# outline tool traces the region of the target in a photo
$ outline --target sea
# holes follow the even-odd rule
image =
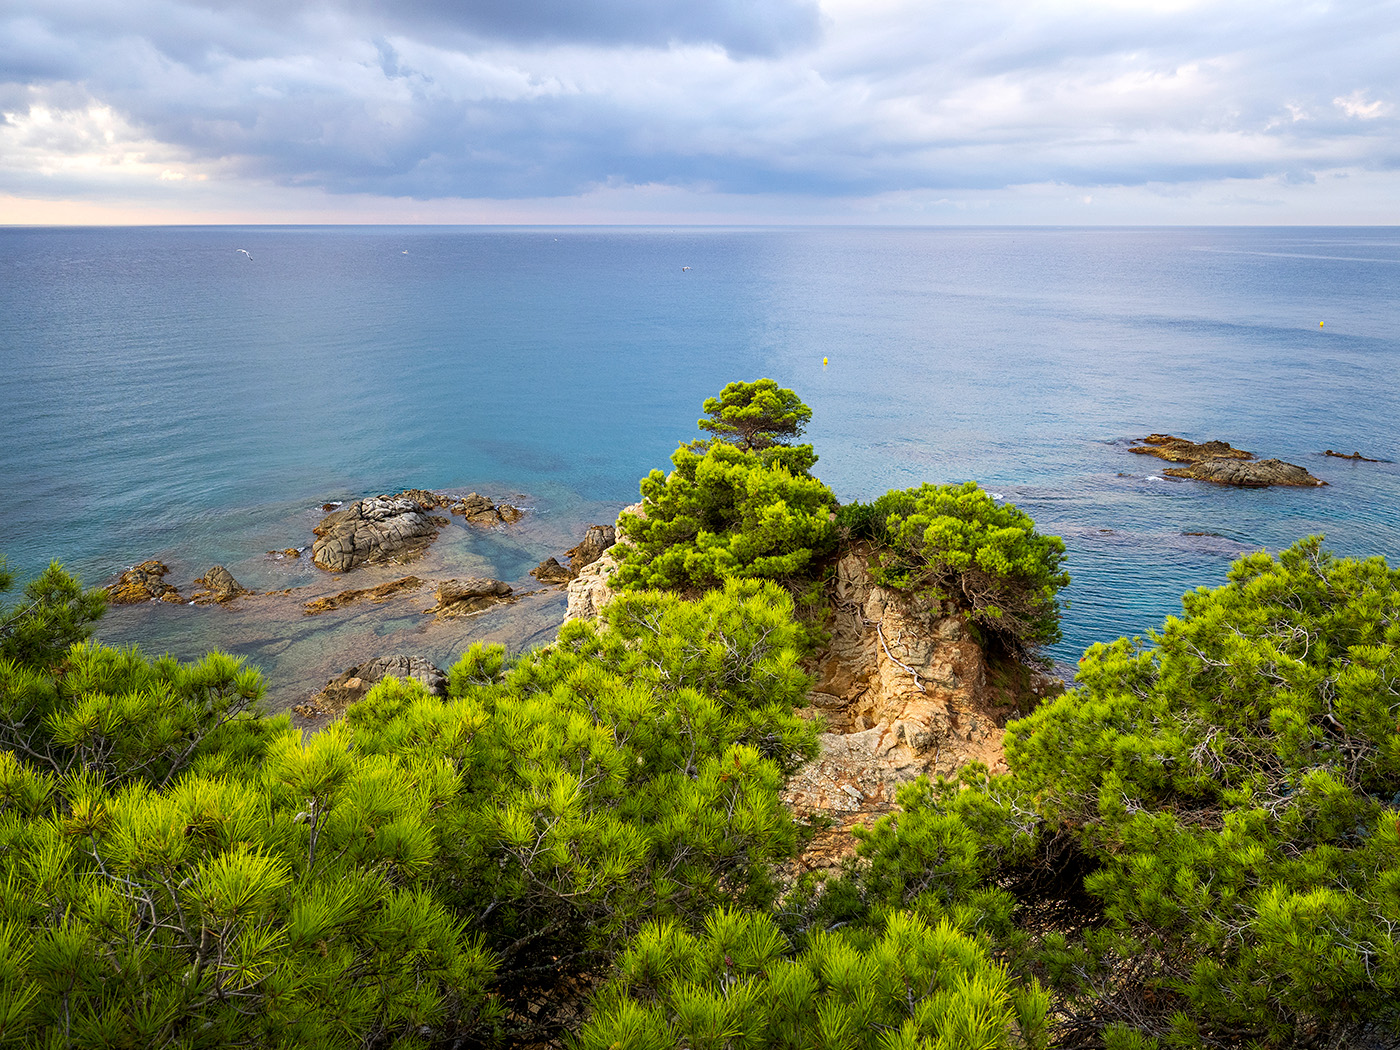
[[[262,669],[272,711],[298,703],[333,675],[377,654],[417,652],[446,667],[474,640],[498,641],[518,651],[551,639],[565,611],[561,592],[535,584],[527,572],[638,497],[638,480],[699,433],[700,404],[731,380],[772,377],[813,408],[806,435],[821,457],[814,471],[845,501],[870,499],[891,488],[974,480],[1066,541],[1063,640],[1049,654],[1069,670],[1087,645],[1158,628],[1190,588],[1221,586],[1234,558],[1320,533],[1335,554],[1400,561],[1400,228],[880,228],[223,226],[134,228],[0,228],[0,549],[20,582],[56,559],[88,584],[103,585],[134,564],[159,558],[184,596],[217,563],[260,595],[223,608],[164,603],[110,609],[98,638],[190,660],[219,647]],[[526,509],[519,524],[479,529],[454,518],[421,563],[332,577],[285,551],[308,547],[325,505],[410,488],[482,493]],[[1326,487],[1243,490],[1166,477],[1163,462],[1128,451],[1152,432],[1219,441],[1307,467]],[[433,580],[484,574],[512,583],[520,601],[444,624],[429,617]],[[309,616],[306,602],[348,587],[370,587],[411,572],[426,582],[402,598]],[[1328,449],[1378,462],[1327,457]]]

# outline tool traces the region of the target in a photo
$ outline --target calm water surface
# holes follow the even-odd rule
[[[247,586],[296,592],[240,610],[147,607],[109,612],[101,636],[190,657],[219,644],[263,666],[278,704],[358,660],[395,647],[447,661],[475,636],[527,645],[551,635],[563,602],[547,593],[485,618],[429,629],[412,603],[298,620],[301,601],[347,584],[266,551],[307,544],[322,502],[419,487],[518,495],[533,513],[515,530],[449,529],[418,575],[483,572],[528,585],[527,570],[636,497],[636,480],[692,436],[701,401],[731,379],[770,376],[796,389],[815,411],[808,435],[822,457],[816,471],[846,501],[920,483],[977,480],[1067,540],[1073,577],[1059,658],[1071,662],[1089,642],[1144,631],[1177,609],[1184,589],[1220,583],[1233,556],[1322,531],[1335,552],[1400,560],[1400,467],[1324,458],[1325,448],[1400,460],[1400,231],[1393,229],[218,228],[0,229],[0,483],[0,548],[23,579],[55,557],[94,584],[152,556],[167,561],[180,588],[218,562]],[[1240,491],[1163,478],[1160,461],[1128,454],[1129,442],[1154,431],[1214,439],[1301,464],[1330,483],[1325,489]]]

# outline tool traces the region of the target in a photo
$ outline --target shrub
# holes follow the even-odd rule
[[[1032,519],[1012,504],[998,504],[973,481],[957,486],[925,485],[916,489],[890,492],[868,505],[842,506],[837,519],[855,537],[870,540],[875,550],[871,571],[877,581],[923,599],[949,603],[965,615],[990,638],[1012,655],[1027,655],[1060,639],[1057,592],[1069,583],[1069,575],[1061,569],[1066,548],[1060,538],[1036,533]]]
[[[698,427],[714,434],[720,440],[735,444],[747,451],[764,449],[799,436],[812,415],[811,409],[800,400],[793,390],[779,387],[774,380],[765,378],[752,382],[732,382],[724,387],[719,397],[706,399],[702,408],[709,418],[698,420]]]
[[[829,488],[808,473],[816,458],[810,446],[775,446],[755,453],[716,441],[700,453],[684,445],[671,456],[675,468],[668,476],[654,470],[641,484],[642,515],[622,514],[618,525],[628,542],[616,548],[620,566],[615,579],[620,587],[697,590],[714,587],[729,579],[794,580],[812,572],[817,558],[833,550],[837,533],[829,515],[836,502]]]
[[[993,1050],[1045,1046],[1047,997],[1036,986],[1019,990],[972,940],[943,923],[932,927],[908,914],[892,914],[879,930],[816,934],[801,953],[793,955],[774,923],[766,916],[717,911],[708,916],[702,935],[692,935],[673,923],[648,924],[620,961],[617,978],[599,995],[593,1016],[574,1042],[578,1050],[659,1050],[680,1046],[698,1048],[744,1047],[753,1048],[843,1047],[847,1050]]]

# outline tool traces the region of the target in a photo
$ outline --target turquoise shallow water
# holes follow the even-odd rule
[[[533,509],[531,525],[509,533],[454,533],[437,569],[482,568],[511,581],[636,496],[636,480],[692,436],[700,402],[730,379],[774,376],[811,404],[819,473],[843,499],[869,498],[891,487],[976,479],[1066,538],[1073,577],[1059,658],[1071,662],[1087,643],[1147,629],[1178,608],[1183,589],[1220,582],[1232,556],[1322,531],[1339,554],[1380,554],[1400,565],[1400,466],[1328,460],[1324,448],[1400,460],[1395,378],[1400,364],[1400,231],[1393,229],[805,229],[256,227],[252,228],[0,229],[0,358],[3,362],[0,545],[22,578],[56,557],[94,583],[152,556],[170,562],[182,584],[218,561],[255,588],[324,587],[315,570],[266,557],[266,550],[307,544],[321,502],[417,486],[520,494]],[[262,663],[270,676],[299,681],[384,640],[372,621],[305,621],[293,650],[268,621],[260,629],[218,610],[136,609],[110,615],[103,636],[181,652],[222,643]],[[1127,454],[1129,441],[1155,431],[1215,439],[1304,465],[1331,484],[1320,490],[1239,491],[1162,478],[1160,461]],[[522,640],[545,636],[558,606],[544,603]],[[444,655],[472,636],[473,626],[425,641]]]

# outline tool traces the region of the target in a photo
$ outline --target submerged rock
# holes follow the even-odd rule
[[[1216,441],[1197,443],[1170,435],[1154,434],[1143,439],[1143,445],[1128,449],[1133,453],[1149,455],[1171,462],[1189,464],[1184,467],[1165,468],[1163,473],[1167,475],[1241,487],[1300,486],[1320,486],[1328,484],[1315,477],[1302,467],[1275,459],[1257,460],[1253,453],[1233,447],[1226,442]]]
[[[312,548],[313,560],[317,566],[332,572],[346,572],[360,565],[406,561],[422,553],[437,537],[438,523],[427,515],[417,501],[406,496],[379,496],[357,501],[328,515],[314,531],[317,537]]]
[[[178,603],[183,601],[177,589],[173,586],[164,582],[164,577],[171,571],[168,566],[157,560],[148,560],[124,572],[118,580],[107,587],[108,598],[114,605],[135,604],[147,601],[156,600]]]
[[[315,615],[343,607],[363,599],[368,599],[375,603],[381,603],[401,593],[421,588],[425,581],[415,576],[407,576],[371,588],[346,590],[304,603],[304,615]]]

